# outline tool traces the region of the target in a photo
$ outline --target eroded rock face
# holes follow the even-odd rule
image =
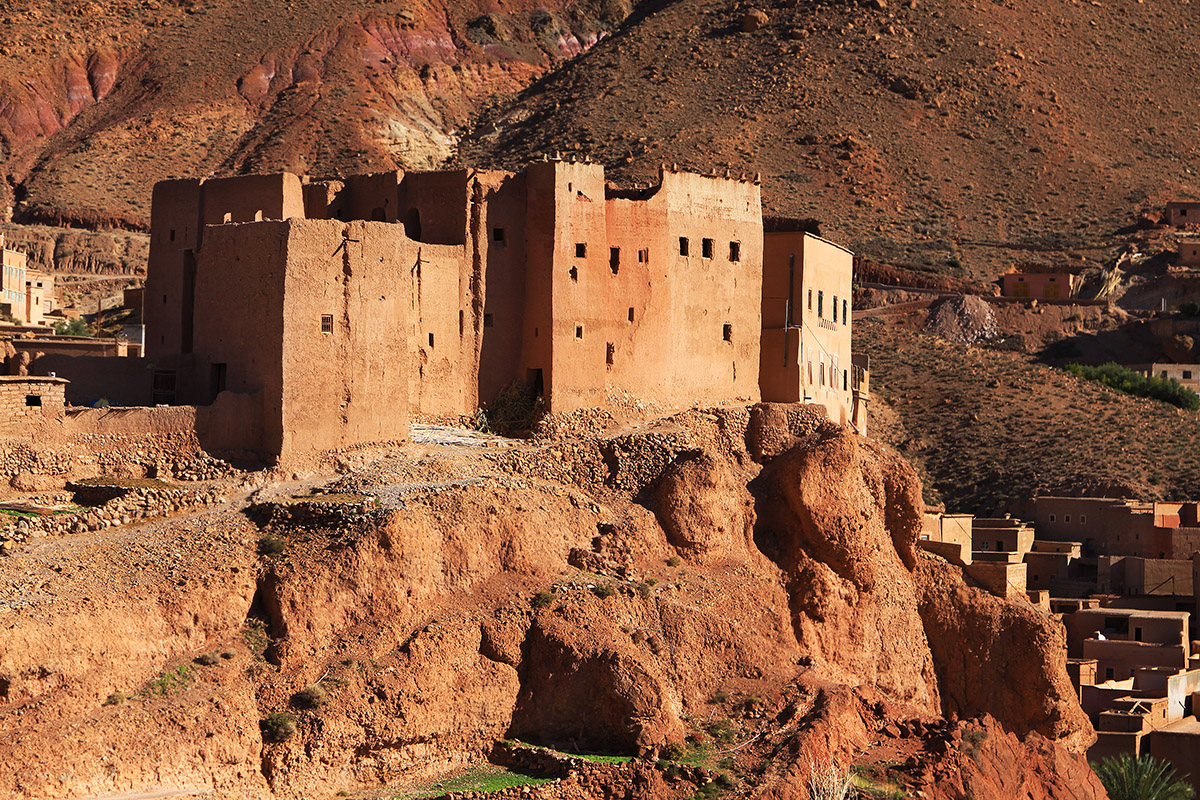
[[[0,706],[35,699],[17,737],[12,716],[0,716],[0,759],[39,751],[38,765],[0,787],[14,796],[66,795],[53,776],[70,773],[74,795],[156,788],[155,778],[132,756],[105,761],[104,742],[153,742],[144,751],[164,759],[194,736],[204,736],[208,755],[190,754],[170,775],[235,796],[305,797],[426,776],[481,760],[499,738],[515,737],[560,747],[655,756],[690,735],[705,737],[704,721],[738,718],[747,753],[769,762],[754,787],[761,797],[805,799],[811,765],[829,757],[842,764],[895,735],[921,754],[915,779],[937,798],[1102,797],[1077,752],[1092,735],[1065,678],[1063,633],[1047,615],[967,587],[959,572],[915,554],[921,491],[914,471],[894,452],[787,407],[762,407],[679,416],[665,436],[654,430],[622,436],[623,470],[604,470],[605,446],[577,448],[588,474],[609,475],[614,484],[567,485],[538,475],[537,458],[526,458],[519,477],[507,472],[404,498],[404,505],[335,524],[272,522],[267,530],[289,542],[285,554],[260,561],[256,589],[243,562],[256,542],[247,536],[241,556],[213,565],[205,602],[235,610],[193,622],[191,637],[156,635],[165,614],[181,620],[188,609],[170,602],[169,581],[150,599],[115,585],[105,600],[106,626],[155,644],[154,658],[130,659],[106,678],[102,665],[59,667],[34,699],[28,682]],[[230,665],[206,667],[186,690],[101,710],[104,692],[144,684],[166,665],[213,647],[230,647]],[[9,632],[0,662],[6,676],[24,675],[47,657],[46,637],[79,619],[67,597],[38,606],[42,622],[16,629],[39,634],[42,644]],[[294,713],[298,731],[284,743],[263,743],[257,722],[271,712]],[[952,712],[987,732],[965,750],[943,714]],[[264,616],[271,639],[254,644],[239,627],[245,613]],[[296,706],[294,693],[319,682],[329,697],[320,707]],[[660,797],[661,780],[650,775],[624,797]],[[196,525],[228,524],[213,510]],[[94,737],[72,737],[75,727],[98,731]],[[40,748],[38,737],[52,733],[57,744]],[[624,475],[647,478],[615,486]]]

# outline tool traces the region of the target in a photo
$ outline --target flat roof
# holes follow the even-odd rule
[[[1105,616],[1138,616],[1165,619],[1181,619],[1185,620],[1190,616],[1188,612],[1121,608],[1102,607],[1098,608],[1085,608],[1073,613],[1086,615]]]

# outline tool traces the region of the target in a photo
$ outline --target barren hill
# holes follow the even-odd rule
[[[896,263],[925,263],[958,274],[991,279],[1012,261],[1049,261],[1056,251],[1101,243],[1141,206],[1200,191],[1192,169],[1197,153],[1196,84],[1200,69],[1193,7],[1124,1],[1014,0],[960,3],[931,0],[852,2],[678,0],[644,5],[615,36],[487,114],[461,146],[460,162],[514,164],[557,151],[619,165],[623,179],[647,179],[661,161],[695,168],[761,172],[765,202],[775,212],[819,219],[825,232],[868,255]]]

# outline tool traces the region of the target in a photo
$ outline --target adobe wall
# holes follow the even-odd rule
[[[407,439],[410,397],[409,332],[412,299],[408,294],[409,269],[420,251],[431,247],[406,239],[402,227],[373,222],[307,221],[294,220],[280,225],[287,239],[281,366],[282,436],[278,451],[283,457],[366,442]],[[322,332],[322,316],[332,315],[332,332]],[[270,428],[265,428],[269,448],[275,444]],[[267,425],[275,424],[268,412]]]
[[[1039,299],[1066,299],[1073,296],[1077,277],[1068,273],[1008,273],[1003,276],[1003,294],[1008,297]]]
[[[524,173],[509,177],[505,172],[476,173],[472,207],[479,217],[473,220],[470,234],[472,267],[483,275],[484,294],[464,310],[466,327],[475,327],[478,337],[478,403],[483,406],[494,400],[504,387],[516,381],[527,382],[527,362],[549,367],[549,340],[542,331],[549,331],[549,297],[544,298],[545,307],[539,305],[539,298],[529,299],[526,286],[527,220],[534,211],[531,207]],[[542,247],[550,248],[544,229],[538,229],[535,221],[533,227],[542,233]]]
[[[332,205],[328,216],[346,220],[369,220],[389,222],[396,222],[400,213],[399,196],[399,184],[403,173],[397,170],[384,172],[363,174],[346,177],[344,187]]]
[[[1168,762],[1179,776],[1190,784],[1195,791],[1200,792],[1200,724],[1183,722],[1177,725],[1150,733],[1141,750],[1154,758]],[[1200,212],[1196,216],[1200,220]]]
[[[470,195],[469,184],[473,170],[453,170],[449,171],[414,172],[406,173],[400,182],[398,195],[399,221],[404,223],[408,237],[428,244],[463,245],[467,240]]]
[[[690,405],[700,398],[713,403],[757,400],[761,240],[761,201],[757,185],[690,174],[664,173],[659,187],[643,199],[607,198],[603,169],[595,165],[551,162],[527,167],[525,344],[522,367],[542,370],[552,412],[607,405],[610,392],[629,394],[665,409]],[[740,244],[740,260],[730,260],[730,241]],[[688,239],[688,255],[681,254],[680,238]],[[704,239],[712,240],[711,252],[706,257]]]
[[[201,214],[199,178],[156,182],[152,195],[152,220],[144,308],[144,320],[147,327],[146,352],[150,358],[183,352],[183,290],[189,251],[197,250],[200,234]]]
[[[1123,588],[1130,594],[1179,595],[1193,595],[1192,563],[1190,560],[1177,559],[1150,559],[1138,557],[1124,558],[1125,571]]]
[[[1068,553],[1042,552],[1031,551],[1024,554],[1024,560],[1028,568],[1027,580],[1029,589],[1052,589],[1054,582],[1070,579],[1069,566],[1071,558]]]
[[[1155,646],[1132,641],[1087,639],[1082,644],[1082,653],[1084,658],[1096,658],[1100,675],[1108,675],[1107,670],[1112,668],[1114,677],[1118,679],[1134,675],[1136,668],[1149,666],[1168,667],[1179,669],[1187,666],[1187,649],[1179,646]]]
[[[1179,201],[1166,203],[1166,220],[1169,225],[1176,227],[1181,227],[1185,225],[1200,224],[1200,203],[1194,202]]]
[[[0,431],[11,432],[28,429],[31,423],[37,420],[56,419],[61,418],[64,412],[66,382],[63,378],[0,376]]]
[[[1200,266],[1200,241],[1185,240],[1180,242],[1178,264],[1184,266]],[[1198,220],[1200,220],[1200,214],[1198,214]]]
[[[138,406],[151,404],[154,365],[145,358],[113,358],[101,356],[48,354],[37,358],[30,366],[30,374],[47,376],[52,373],[71,382],[66,387],[65,398],[67,403],[78,406],[89,406],[101,398],[116,406]]]

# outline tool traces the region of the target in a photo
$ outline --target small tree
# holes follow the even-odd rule
[[[56,334],[61,335],[92,337],[93,333],[87,322],[80,318],[67,321],[57,321],[53,323],[53,328]]]
[[[1174,769],[1166,762],[1147,756],[1138,757],[1125,753],[1102,761],[1092,766],[1112,800],[1190,800],[1196,796],[1192,786],[1176,776]]]

